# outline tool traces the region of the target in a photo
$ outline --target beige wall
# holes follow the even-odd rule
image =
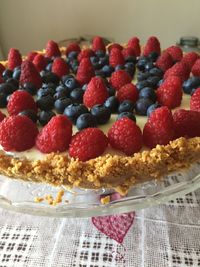
[[[53,39],[57,41],[83,34],[96,34],[109,37],[113,37],[117,42],[124,42],[133,35],[137,35],[143,43],[149,35],[157,35],[160,39],[163,47],[168,46],[184,35],[194,35],[200,37],[200,32],[199,28],[200,22],[200,0],[119,0],[38,0],[0,0],[0,45],[5,55],[6,55],[10,47],[15,47],[20,49],[23,54],[33,49],[40,49],[44,47],[48,39]]]

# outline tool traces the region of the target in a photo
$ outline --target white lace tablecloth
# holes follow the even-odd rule
[[[164,205],[146,209],[131,214],[133,223],[127,226],[129,229],[121,244],[98,230],[91,221],[98,223],[98,218],[79,219],[64,219],[37,217],[9,212],[5,210],[0,209],[0,267],[9,267],[13,266],[28,267],[59,267],[63,266],[82,267],[108,267],[112,266],[123,267],[169,267],[200,266],[200,189],[182,198],[179,198]],[[110,221],[114,223],[116,219],[112,217]],[[112,225],[110,225],[111,230],[113,230]]]

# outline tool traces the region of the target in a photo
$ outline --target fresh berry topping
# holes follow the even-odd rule
[[[83,97],[84,91],[80,88],[76,88],[72,90],[70,94],[70,98],[73,102],[78,103],[82,103],[83,101]]]
[[[124,117],[119,120],[116,121],[109,130],[108,133],[108,137],[110,145],[114,148],[121,151],[127,155],[129,156],[141,150],[142,144],[142,133],[140,129],[135,123],[134,121],[128,118]]]
[[[157,38],[158,37],[152,36],[147,40],[147,41],[145,45],[143,50],[143,54],[144,56],[148,56],[150,53],[155,52],[159,55],[161,54],[160,42],[159,41]]]
[[[165,79],[170,76],[177,76],[181,78],[183,82],[189,78],[190,71],[187,65],[182,62],[177,62],[177,63],[167,70],[164,75],[164,79]]]
[[[26,109],[28,110],[25,110],[19,113],[19,115],[27,116],[29,118],[35,123],[37,122],[38,116],[37,118],[37,113],[34,111],[30,109]]]
[[[153,101],[151,99],[147,98],[142,98],[138,100],[135,104],[135,108],[136,114],[143,116],[146,116],[147,115],[147,111],[149,107],[153,104]]]
[[[35,123],[34,123],[26,116],[10,116],[6,118],[1,122],[0,133],[0,143],[4,150],[9,151],[23,151],[27,150],[31,148],[35,145],[35,140],[38,133],[38,130]]]
[[[9,69],[5,69],[2,74],[2,77],[4,81],[5,81],[10,78],[12,78],[13,72],[13,71]]]
[[[119,102],[123,102],[125,100],[129,100],[133,102],[136,102],[138,98],[138,91],[135,85],[131,83],[129,83],[125,85],[120,88],[117,92],[117,97],[119,101]]]
[[[191,70],[192,74],[195,76],[199,76],[200,78],[200,59],[197,59],[194,64]]]
[[[144,87],[144,88],[140,90],[139,94],[139,98],[146,98],[152,100],[152,102],[155,102],[156,100],[156,94],[154,90],[155,89],[153,89],[150,87]]]
[[[91,127],[95,127],[97,126],[97,122],[95,117],[90,113],[86,113],[81,115],[77,118],[76,125],[77,129],[80,130]]]
[[[48,123],[40,132],[37,137],[36,141],[36,145],[39,150],[44,153],[58,152],[62,152],[68,149],[70,141],[71,141],[72,133],[72,124],[71,122],[66,116],[62,115],[58,115],[53,117],[52,118]]]
[[[193,137],[200,136],[200,112],[188,110],[180,109],[178,110],[176,110],[173,115],[175,131],[175,138],[184,137]]]
[[[65,75],[69,73],[69,68],[65,61],[63,61],[65,60],[59,57],[58,57],[53,61],[52,68],[52,72],[54,73],[60,78]]]
[[[12,94],[15,90],[15,89],[11,84],[7,83],[2,83],[0,86],[0,93],[4,93],[2,94],[8,95]]]
[[[52,111],[50,110],[46,110],[48,111],[43,111],[39,112],[39,116],[38,117],[39,123],[43,126],[47,124],[51,119],[53,117],[57,115]]]
[[[174,62],[180,61],[181,60],[183,56],[183,52],[181,48],[177,46],[173,45],[173,46],[168,47],[165,51],[169,53],[172,58]]]
[[[54,106],[57,112],[61,114],[64,112],[65,108],[71,104],[72,104],[72,103],[71,99],[66,97],[62,97],[62,98],[57,99],[54,104]]]
[[[117,117],[117,121],[118,120],[125,117],[130,119],[134,121],[135,122],[136,122],[136,118],[134,114],[130,112],[124,112],[120,113]]]
[[[93,50],[89,48],[87,48],[83,50],[79,53],[78,57],[78,61],[81,62],[83,58],[89,58],[95,55]]]
[[[122,50],[122,54],[125,60],[130,57],[135,57],[136,55],[134,49],[131,47],[126,47],[128,48],[125,48]]]
[[[80,45],[79,47],[78,43],[74,43],[76,42],[69,44],[66,50],[66,55],[68,56],[70,52],[79,52],[77,53],[81,52]]]
[[[76,133],[72,138],[72,142],[71,140],[69,151],[69,155],[74,158],[76,158],[82,161],[86,161],[90,159],[97,158],[95,157],[101,156],[107,147],[108,143],[108,140],[104,133],[99,129],[97,128],[88,128]]]
[[[117,65],[124,65],[125,63],[125,61],[121,50],[117,48],[113,48],[110,53],[109,58],[109,64],[113,67],[115,68]]]
[[[186,53],[183,57],[182,62],[186,64],[189,68],[191,70],[196,60],[200,58],[200,56],[195,52],[188,52],[190,53]]]
[[[51,110],[54,106],[54,100],[53,96],[49,95],[45,95],[43,96],[39,98],[38,98],[37,102],[37,106],[38,106],[40,110]]]
[[[68,105],[67,106],[64,111],[64,115],[65,115],[74,123],[72,124],[76,124],[76,121],[78,117],[82,114],[87,113],[89,112],[87,108],[87,107],[82,104],[74,104],[76,103]]]
[[[183,91],[182,93],[181,81],[179,77],[175,76],[169,76],[161,85],[157,90],[157,100],[160,105],[166,106],[170,109],[172,109],[181,105],[182,97]]]
[[[77,72],[76,78],[80,84],[81,85],[85,85],[83,84],[89,83],[89,82],[91,79],[95,74],[94,69],[91,62],[89,58],[83,58],[81,61],[79,66]]]
[[[110,96],[109,99],[108,97],[104,104],[104,106],[108,108],[111,112],[112,113],[116,113],[118,109],[119,103],[118,99],[114,96]]]
[[[143,138],[145,145],[151,148],[155,147],[157,144],[164,145],[168,144],[171,140],[173,140],[175,132],[174,129],[174,124],[172,114],[170,110],[166,107],[159,107],[161,108],[157,108],[154,112],[152,112],[147,122],[144,127],[143,134]]]
[[[34,59],[36,55],[37,55],[39,54],[35,51],[30,51],[32,52],[29,52],[27,56],[27,60],[31,61],[32,63]]]
[[[172,67],[173,63],[173,60],[171,56],[168,52],[163,52],[159,57],[156,62],[156,66],[162,70],[164,72],[168,69]]]
[[[104,42],[102,38],[98,36],[94,37],[94,38],[92,42],[92,47],[93,51],[99,51],[97,50],[103,51],[105,52],[106,50]]]
[[[8,59],[8,67],[11,71],[12,70],[16,67],[21,65],[22,61],[22,58],[20,53],[19,50],[12,48],[9,50]]]
[[[0,63],[0,78],[2,74],[5,70],[5,69],[4,65]]]
[[[6,115],[2,112],[0,110],[0,122],[3,121],[4,118],[6,118]]]
[[[33,98],[28,92],[21,90],[16,90],[9,98],[9,99],[7,107],[8,113],[11,115],[16,115],[22,111],[29,109],[34,110],[36,113],[37,111],[37,106]]]
[[[196,89],[194,93],[192,95],[190,101],[190,109],[196,111],[200,111],[200,88],[199,88],[197,89]]]
[[[139,57],[141,52],[140,43],[139,39],[136,37],[132,37],[128,42],[128,47],[130,47],[134,50],[135,56]]]
[[[114,70],[114,68],[112,66],[108,65],[104,65],[102,69],[103,73],[104,73],[105,77],[110,77],[112,73]]]
[[[183,82],[182,87],[185,94],[191,94],[193,90],[199,87],[200,87],[200,77],[192,77],[187,80]]]
[[[123,48],[120,44],[116,43],[112,43],[112,44],[108,46],[108,52],[110,53],[112,49],[116,48],[120,50],[124,49]]]
[[[84,94],[83,97],[83,101],[84,105],[90,108],[91,108],[95,105],[100,104],[100,105],[104,103],[108,97],[108,94],[107,89],[103,80],[99,77],[95,77],[93,78],[92,78],[87,87],[87,89]]]
[[[152,104],[152,105],[148,107],[147,112],[147,116],[150,117],[150,114],[158,108],[162,107],[161,106],[159,103],[156,103]]]
[[[20,84],[22,85],[27,82],[31,82],[33,84],[38,88],[40,88],[42,85],[42,81],[40,76],[33,63],[27,60],[26,60],[22,63],[21,68]]]
[[[118,108],[118,113],[127,112],[133,112],[134,108],[134,103],[132,101],[128,100],[125,100],[121,103],[120,104]]]
[[[48,41],[48,42],[46,46],[45,56],[49,58],[55,57],[59,56],[57,57],[61,56],[61,52],[60,51],[57,43],[52,40]]]
[[[111,76],[110,81],[111,85],[117,90],[118,90],[123,86],[129,83],[131,83],[132,78],[131,77],[125,70],[119,70],[114,72],[113,72]]]
[[[33,64],[34,64],[38,72],[39,72],[45,69],[46,65],[47,65],[47,61],[45,57],[41,54],[37,54],[34,58],[33,60]]]
[[[105,106],[101,105],[96,105],[94,106],[93,106],[91,110],[91,114],[95,117],[97,124],[106,124],[109,120],[111,115],[111,111],[104,105]]]

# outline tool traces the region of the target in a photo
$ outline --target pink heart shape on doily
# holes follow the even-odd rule
[[[134,220],[135,212],[129,212],[131,213],[126,213],[118,215],[105,216],[99,217],[92,217],[92,221],[95,226],[98,230],[112,239],[113,239],[119,243],[121,244],[123,241]]]

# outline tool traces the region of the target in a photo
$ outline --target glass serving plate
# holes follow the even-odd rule
[[[200,186],[200,161],[199,161],[186,170],[173,173],[165,177],[160,181],[151,181],[140,184],[131,188],[126,196],[119,199],[113,198],[115,194],[113,190],[103,189],[99,190],[83,189],[79,189],[75,188],[70,190],[62,187],[59,188],[44,184],[25,182],[8,178],[4,176],[0,176],[0,207],[11,210],[24,213],[44,216],[59,217],[80,217],[101,216],[120,213],[128,212],[149,207],[154,205],[163,203],[184,195],[199,188]],[[47,203],[47,201],[36,203],[34,199],[37,197],[43,197],[46,195],[51,195],[55,198],[59,190],[64,190],[64,194],[62,202],[54,206]],[[107,204],[101,204],[101,198],[109,195],[111,195],[111,201]]]

